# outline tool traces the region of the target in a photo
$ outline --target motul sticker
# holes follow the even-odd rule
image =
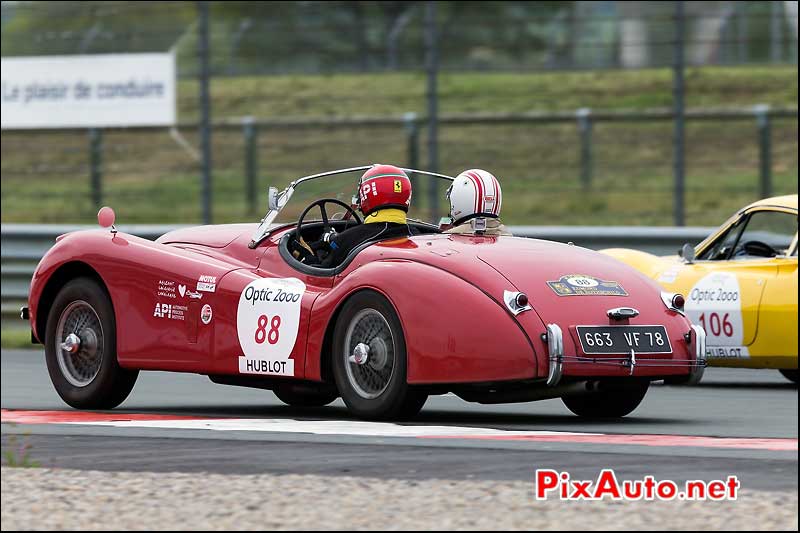
[[[559,280],[547,282],[548,286],[559,296],[572,296],[576,295],[591,296],[628,296],[628,294],[621,286],[618,282],[602,280],[598,278],[586,275],[578,274],[569,274],[561,277]]]
[[[294,361],[290,357],[297,338],[302,300],[306,287],[301,280],[293,278],[283,279],[258,279],[247,285],[240,295],[237,313],[237,331],[240,344],[244,355],[239,358],[239,372],[246,374],[258,374],[294,376]]]
[[[216,286],[216,276],[205,275],[201,275],[198,280],[197,287],[196,286],[197,291],[206,292],[215,292]]]

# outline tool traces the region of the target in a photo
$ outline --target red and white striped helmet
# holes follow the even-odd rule
[[[489,172],[479,169],[471,169],[463,172],[456,177],[447,192],[447,197],[450,202],[450,216],[453,220],[454,225],[460,224],[472,218],[481,217],[497,218],[501,212],[502,194],[498,180]]]

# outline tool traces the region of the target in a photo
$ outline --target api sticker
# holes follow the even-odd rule
[[[578,274],[570,274],[561,277],[559,280],[547,282],[548,286],[559,296],[572,296],[576,295],[591,296],[628,296],[628,294],[618,282],[601,280],[595,277]]]

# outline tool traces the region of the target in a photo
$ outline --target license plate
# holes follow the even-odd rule
[[[656,325],[648,325],[644,326],[575,326],[583,352],[589,354],[630,354],[632,348],[637,353],[672,353],[671,344],[664,326]]]

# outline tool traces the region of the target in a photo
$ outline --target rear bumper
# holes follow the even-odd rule
[[[701,326],[691,325],[691,333],[687,341],[694,349],[685,351],[692,356],[685,358],[671,356],[667,357],[648,354],[636,354],[633,349],[628,355],[605,356],[599,357],[595,356],[569,355],[564,353],[564,342],[562,329],[557,324],[547,324],[548,362],[549,366],[547,386],[557,386],[564,376],[587,378],[606,377],[648,377],[652,378],[686,376],[686,384],[695,384],[700,381],[707,365],[706,354],[706,334]]]

